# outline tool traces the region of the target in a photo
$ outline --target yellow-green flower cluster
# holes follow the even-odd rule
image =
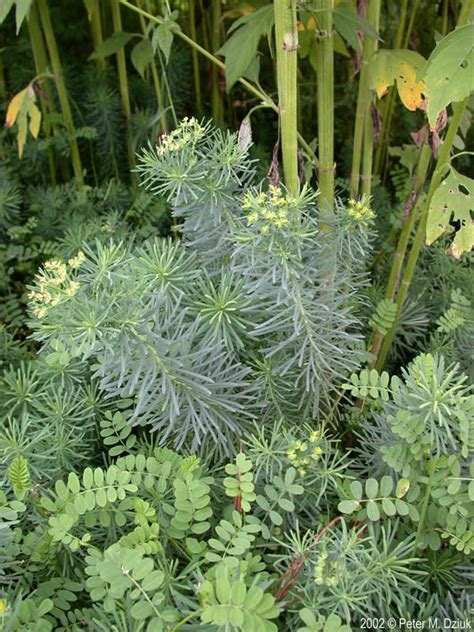
[[[292,223],[297,217],[296,209],[297,201],[294,197],[284,194],[280,187],[270,186],[268,191],[257,193],[248,191],[243,200],[242,209],[247,212],[247,225],[258,224],[259,231],[263,233],[268,233],[271,227],[279,229]]]
[[[300,475],[303,476],[307,473],[307,466],[318,461],[321,456],[323,451],[318,442],[320,439],[320,433],[317,431],[313,431],[309,437],[309,441],[299,440],[293,441],[289,446],[287,453],[287,456],[293,467],[297,468]]]
[[[361,201],[357,201],[351,198],[348,203],[348,215],[356,220],[363,225],[367,227],[369,220],[375,217],[375,213],[367,206]]]
[[[85,256],[83,252],[79,251],[76,256],[68,260],[68,265],[73,269],[75,269],[79,267],[85,260]]]
[[[331,587],[335,586],[337,583],[337,564],[334,562],[327,562],[328,554],[324,549],[319,555],[318,560],[313,569],[313,580],[316,585],[325,585]]]
[[[75,280],[71,278],[70,271],[78,268],[85,259],[85,255],[80,251],[77,255],[69,260],[67,265],[57,260],[51,260],[44,263],[43,270],[36,276],[37,286],[29,292],[28,297],[32,304],[31,312],[36,317],[40,319],[45,317],[50,309],[69,299],[76,293],[79,288],[79,283]]]
[[[161,137],[160,143],[157,147],[157,152],[158,156],[162,157],[168,153],[181,150],[190,144],[194,145],[205,134],[205,128],[193,117],[191,118],[185,117],[177,128],[170,133]]]

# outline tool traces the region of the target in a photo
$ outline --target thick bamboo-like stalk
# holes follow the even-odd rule
[[[216,125],[222,125],[223,121],[223,103],[222,96],[219,85],[219,72],[217,66],[212,66],[211,71],[211,94],[212,116]],[[221,45],[221,37],[220,33],[221,29],[222,12],[220,0],[213,0],[211,3],[211,40],[212,52],[215,54],[219,49]]]
[[[103,38],[101,16],[101,9],[99,0],[94,0],[91,13],[88,13],[88,17],[90,22],[91,32],[94,49],[97,49],[103,42]],[[96,61],[99,67],[105,68],[106,62],[105,57],[97,57]]]
[[[198,55],[196,49],[192,48],[191,51],[192,57],[193,71],[194,89],[197,113],[200,117],[202,114],[202,100],[201,93],[200,72]],[[195,0],[189,0],[189,27],[190,37],[195,41],[197,41],[196,19],[196,11]]]
[[[53,72],[55,76],[55,83],[65,125],[68,135],[71,154],[71,160],[75,177],[79,187],[82,188],[84,183],[82,167],[79,149],[76,137],[73,119],[67,91],[64,80],[62,68],[55,37],[46,0],[37,0],[37,5],[40,19],[48,50]]]
[[[36,72],[37,75],[42,75],[47,73],[48,61],[42,34],[39,16],[36,4],[33,2],[30,8],[28,19],[28,27],[30,42],[32,49]],[[50,137],[52,131],[48,115],[49,112],[54,112],[54,103],[51,91],[47,82],[45,82],[42,93],[40,95],[40,101],[43,123],[43,128],[46,138]],[[53,147],[50,145],[48,148],[48,161],[52,185],[56,185],[56,165]]]
[[[292,195],[297,195],[299,191],[298,162],[297,153],[297,60],[298,36],[296,14],[296,0],[274,0],[277,72],[281,141],[284,177],[286,186]]]
[[[364,41],[359,83],[355,122],[351,179],[351,193],[353,198],[358,197],[359,193],[361,177],[371,177],[371,173],[365,173],[361,174],[361,161],[363,153],[363,147],[364,133],[366,130],[366,117],[371,116],[370,107],[372,98],[369,88],[369,61],[376,48],[377,42],[366,35]],[[380,8],[380,0],[369,0],[367,16],[367,20],[375,29],[379,22]],[[369,163],[369,156],[366,161]]]
[[[397,297],[397,312],[395,322],[385,337],[375,367],[380,371],[383,367],[393,340],[397,325],[414,273],[420,252],[425,239],[428,216],[430,206],[433,195],[441,182],[445,167],[449,160],[449,155],[457,132],[467,104],[467,98],[455,105],[453,115],[447,132],[440,150],[435,170],[431,180],[427,196],[424,202],[421,215],[399,291]]]
[[[320,203],[322,211],[331,219],[334,207],[334,181],[335,175],[334,152],[334,52],[333,19],[332,13],[333,7],[333,0],[316,0],[315,6],[318,26],[318,37],[316,45],[317,65],[317,99],[319,156],[318,175],[320,194]]]
[[[138,186],[138,182],[137,175],[135,171],[135,160],[131,127],[131,111],[126,62],[124,47],[117,51],[116,56],[123,113],[125,118],[127,151],[131,176],[131,183],[134,188]],[[112,17],[114,32],[117,33],[122,31],[122,23],[119,2],[116,0],[111,0],[110,4],[111,8]]]

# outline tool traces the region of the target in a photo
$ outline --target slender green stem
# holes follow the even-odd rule
[[[353,153],[351,177],[351,193],[354,198],[358,197],[361,177],[361,163],[363,151],[363,145],[366,117],[371,115],[370,110],[371,96],[369,88],[369,65],[370,59],[375,49],[376,43],[374,40],[366,35],[364,40],[364,44],[361,65],[356,111],[353,147]],[[380,13],[380,0],[370,0],[368,8],[367,20],[373,27],[378,21],[378,17]],[[367,174],[363,174],[365,178]],[[368,178],[372,175],[368,174]]]
[[[173,627],[172,632],[176,632],[185,624],[189,621],[199,616],[202,611],[202,607],[201,609],[191,613],[180,621]]]
[[[47,73],[47,58],[40,22],[39,16],[36,4],[33,2],[31,6],[28,18],[28,28],[30,41],[37,75],[43,75]],[[43,122],[43,128],[46,138],[50,138],[52,132],[49,117],[49,111],[54,111],[54,103],[50,89],[47,80],[44,83],[44,93],[40,93],[40,100]],[[48,150],[48,161],[52,185],[56,185],[56,165],[53,146],[49,143]]]
[[[316,47],[317,67],[317,98],[319,154],[318,177],[320,191],[321,206],[330,221],[333,214],[334,204],[334,181],[335,175],[334,152],[334,41],[332,5],[332,0],[316,0],[315,6],[318,13],[318,30]]]
[[[388,174],[389,162],[389,156],[388,151],[395,104],[395,90],[393,87],[390,92],[391,100],[390,109],[385,128],[385,134],[381,141],[381,147],[383,154],[378,173],[383,172],[382,181],[385,182]],[[414,0],[409,22],[402,45],[404,49],[408,48],[415,20],[420,3],[420,0]]]
[[[389,137],[396,92],[392,86],[388,92],[383,110],[381,124],[381,135],[376,150],[374,162],[374,173],[378,174],[382,165],[382,161],[385,156],[386,146],[386,142]],[[408,0],[401,0],[399,21],[394,43],[394,49],[399,49],[401,45],[407,17]]]
[[[297,153],[297,62],[298,36],[296,14],[296,0],[274,0],[276,49],[277,73],[282,153],[285,182],[286,186],[292,195],[297,195],[299,191],[298,162]]]
[[[408,244],[418,212],[418,206],[416,202],[411,211],[402,228],[396,249],[394,253],[385,295],[386,299],[394,299],[397,291]],[[425,183],[431,156],[431,149],[426,142],[421,151],[416,174],[416,180],[414,184],[413,190],[410,196],[414,194],[417,200],[421,192]],[[374,365],[378,357],[384,336],[378,331],[374,331],[370,349],[371,352],[375,357],[372,367]]]
[[[239,83],[245,87],[248,91],[261,101],[264,106],[269,108],[278,114],[278,107],[271,98],[271,97],[244,78],[240,78]],[[176,36],[180,38],[207,59],[220,68],[225,69],[225,64],[219,59],[192,39],[182,31],[177,31]],[[162,24],[163,20],[137,7],[126,0],[118,0],[122,5],[135,12],[140,13],[148,19],[158,24]],[[313,165],[317,165],[317,158],[314,152],[302,136],[298,132],[298,140],[304,152]]]
[[[71,160],[76,180],[79,187],[82,188],[84,183],[82,167],[79,149],[76,137],[73,119],[67,91],[64,80],[61,62],[46,0],[37,0],[37,4],[39,15],[48,49],[53,72],[55,76],[55,83],[62,112],[66,129],[68,135],[71,154]]]
[[[447,34],[448,30],[448,18],[449,0],[444,0],[443,3],[442,28],[442,32],[444,35]]]
[[[202,33],[204,46],[205,50],[209,50],[211,46],[210,44],[209,31],[206,16],[207,15],[204,7],[203,0],[199,0],[200,11],[202,19],[201,20]]]
[[[410,15],[409,23],[406,31],[404,40],[402,46],[404,49],[408,48],[415,21],[420,3],[420,0],[414,0],[413,6]]]
[[[414,239],[405,271],[397,298],[397,309],[396,318],[394,324],[387,334],[384,339],[376,365],[377,371],[382,369],[391,346],[400,316],[415,270],[420,252],[425,239],[427,222],[430,205],[433,195],[440,183],[446,166],[449,162],[449,156],[453,143],[456,134],[467,104],[467,99],[455,104],[453,115],[447,132],[440,150],[436,166],[424,204],[416,233]]]
[[[200,117],[202,114],[202,100],[201,91],[200,74],[199,61],[196,49],[192,48],[191,50],[193,69],[194,89],[197,113]],[[196,11],[195,0],[189,0],[189,27],[190,37],[195,41],[197,41],[196,21]]]
[[[131,109],[128,82],[125,53],[123,46],[117,51],[116,56],[120,90],[122,104],[122,108],[125,120],[126,132],[126,139],[127,151],[129,163],[132,187],[136,188],[138,185],[137,175],[135,171],[135,159],[131,126]],[[111,0],[110,4],[111,9],[114,33],[122,32],[122,23],[120,11],[120,6],[118,0]]]
[[[212,116],[216,125],[222,125],[223,121],[223,107],[222,96],[219,85],[219,72],[217,67],[214,64],[211,69],[211,94]],[[221,38],[220,36],[222,13],[220,0],[213,0],[211,3],[211,40],[212,52],[215,53],[219,50],[221,43]]]
[[[163,59],[163,56],[160,50],[158,48],[158,55],[162,72],[163,79],[168,100],[172,114],[174,126],[176,127],[178,125],[178,121],[175,109],[172,95],[167,73],[167,67]]]
[[[374,127],[372,115],[372,106],[375,97],[367,84],[368,99],[365,112],[364,129],[363,154],[363,161],[361,178],[362,182],[362,194],[370,197],[372,186],[372,172],[374,145]],[[381,2],[378,0],[372,0],[369,5],[368,12],[368,21],[378,33],[379,27]],[[364,44],[364,54],[369,65],[367,74],[370,79],[371,68],[370,64],[373,56],[378,47],[378,40],[366,37]]]
[[[166,133],[168,131],[168,127],[167,118],[164,105],[162,91],[155,59],[151,63],[151,70],[152,78],[159,112],[162,112],[160,120],[160,126],[162,131]],[[145,19],[143,15],[139,13],[139,18],[142,31],[146,38],[146,28],[147,28]],[[141,0],[137,0],[138,6],[142,7],[141,6]]]
[[[433,477],[435,469],[434,463],[429,463],[430,470],[429,477],[424,497],[419,521],[416,536],[416,543],[419,544],[423,529],[426,519],[433,482]]]

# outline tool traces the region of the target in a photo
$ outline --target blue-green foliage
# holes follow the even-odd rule
[[[333,232],[335,252],[346,252],[346,257],[331,257],[326,248],[314,194],[305,188],[296,199],[278,187],[252,187],[253,165],[235,136],[203,126],[194,120],[186,120],[156,148],[143,152],[139,168],[144,185],[169,200],[182,233],[182,240],[151,239],[138,248],[119,242],[89,246],[79,269],[68,268],[68,280],[60,299],[47,298],[57,291],[42,296],[42,276],[33,290],[34,338],[48,345],[58,340],[70,351],[92,362],[94,374],[109,397],[133,397],[135,406],[130,423],[151,426],[163,441],[172,436],[177,447],[189,440],[194,450],[205,439],[215,441],[222,450],[231,451],[233,438],[240,435],[243,425],[252,417],[317,415],[329,404],[340,379],[356,368],[362,353],[353,291],[360,285],[368,239],[368,223],[356,221],[338,204]],[[289,394],[282,399],[271,385],[284,381]]]

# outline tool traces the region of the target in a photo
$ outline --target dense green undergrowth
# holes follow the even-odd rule
[[[7,2],[0,15],[8,46],[0,51],[0,88],[7,124],[0,137],[0,629],[12,632],[170,632],[190,630],[233,632],[355,632],[392,619],[397,630],[407,629],[400,621],[471,623],[473,615],[474,491],[474,300],[470,227],[470,104],[464,70],[472,61],[470,2],[367,2],[335,2],[255,2],[250,8],[238,2],[93,2],[34,2]],[[298,110],[293,60],[274,56],[281,71],[273,83],[273,54],[283,24],[299,33],[299,48],[285,44],[284,52],[298,57]],[[362,73],[334,87],[332,57],[338,74]],[[338,169],[335,188],[331,149],[334,140]],[[290,105],[278,118],[277,100]],[[198,61],[203,46],[210,67]]]

